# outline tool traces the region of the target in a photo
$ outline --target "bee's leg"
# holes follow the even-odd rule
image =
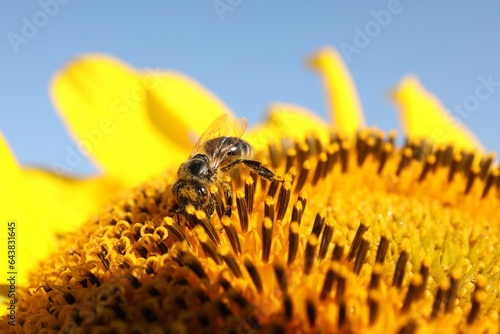
[[[238,159],[220,169],[224,172],[226,172],[230,170],[238,165],[242,163],[252,170],[256,172],[259,176],[263,178],[271,181],[277,179],[275,175],[271,170],[264,166],[263,166],[261,162],[255,160],[247,159]]]

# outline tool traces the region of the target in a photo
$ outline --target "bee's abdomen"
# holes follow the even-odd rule
[[[228,162],[238,159],[251,157],[253,154],[253,150],[250,144],[244,140],[239,138],[233,137],[219,137],[210,140],[206,142],[204,148],[206,152],[210,153],[218,151],[218,150],[223,151],[225,146],[230,146],[229,150],[228,150],[224,160]]]
[[[253,154],[253,150],[250,144],[244,140],[242,139],[238,139],[238,140],[233,147],[228,153],[228,155],[233,155],[233,150],[234,152],[234,156],[238,158],[244,158],[251,157]]]

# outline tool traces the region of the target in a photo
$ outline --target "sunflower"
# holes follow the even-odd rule
[[[75,180],[68,177],[76,157],[67,157],[70,163],[53,166],[57,176],[45,171],[19,169],[5,144],[0,153],[9,173],[5,180],[10,194],[1,199],[13,209],[4,221],[16,221],[19,227],[18,253],[22,278],[16,290],[16,310],[1,319],[1,332],[135,333],[262,332],[280,333],[289,332],[499,332],[499,301],[497,294],[499,285],[498,214],[499,171],[492,154],[486,154],[478,140],[446,112],[437,98],[423,88],[415,77],[405,77],[390,95],[400,113],[406,136],[403,144],[398,146],[395,132],[386,132],[365,125],[354,85],[337,51],[326,48],[313,55],[308,63],[322,75],[334,125],[329,125],[300,106],[272,104],[267,119],[244,135],[256,152],[256,158],[278,174],[277,180],[267,181],[242,168],[225,180],[231,183],[233,198],[231,218],[224,215],[221,195],[216,187],[210,190],[217,203],[214,215],[189,206],[179,215],[170,188],[175,181],[177,168],[189,155],[193,142],[213,118],[229,111],[222,103],[192,80],[176,72],[136,71],[118,61],[102,55],[87,55],[71,63],[56,76],[53,84],[54,100],[81,148],[101,167],[102,174],[90,180]],[[58,198],[57,206],[47,197]]]

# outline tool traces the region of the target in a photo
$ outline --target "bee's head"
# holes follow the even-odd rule
[[[193,205],[197,209],[203,209],[208,205],[209,201],[209,193],[207,188],[203,184],[196,180],[192,179],[179,179],[173,186],[171,191],[181,208],[183,208],[189,204]]]

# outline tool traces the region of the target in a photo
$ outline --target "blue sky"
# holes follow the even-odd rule
[[[344,56],[358,88],[367,123],[385,129],[399,129],[397,114],[387,98],[388,89],[395,86],[406,73],[416,74],[427,89],[438,95],[445,106],[453,112],[458,104],[468,104],[469,111],[460,120],[473,130],[488,150],[500,150],[498,128],[500,116],[500,2],[390,0],[386,1],[260,1],[238,0],[181,1],[103,1],[49,0],[31,1],[5,0],[0,3],[0,28],[3,35],[0,45],[0,128],[22,165],[50,166],[55,162],[63,162],[68,147],[75,147],[54,110],[48,94],[48,88],[52,75],[70,59],[82,53],[99,52],[111,54],[138,68],[164,68],[183,72],[197,80],[222,99],[237,115],[246,116],[251,124],[263,117],[266,108],[271,102],[282,101],[301,105],[328,119],[320,78],[305,66],[305,57],[324,45],[330,45],[344,50]],[[478,85],[484,85],[485,80],[490,82],[490,94],[485,98],[474,100]],[[77,174],[87,174],[97,171],[90,162],[78,165]],[[14,35],[25,38],[22,43],[13,42]],[[30,24],[35,26],[36,31],[29,31]]]

